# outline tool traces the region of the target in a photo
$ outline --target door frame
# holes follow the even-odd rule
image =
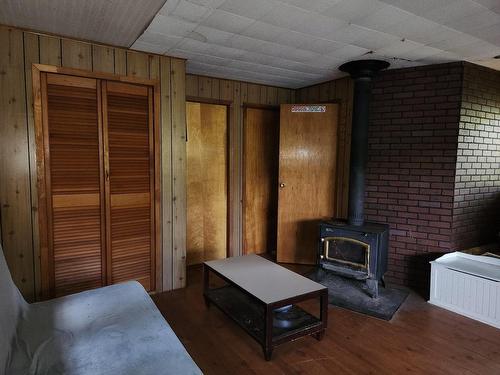
[[[259,109],[277,111],[279,116],[280,109],[280,105],[254,104],[244,103],[242,106],[242,114],[243,118],[242,125],[241,147],[242,151],[241,166],[241,180],[242,182],[241,189],[241,249],[242,255],[246,255],[244,246],[245,242],[245,233],[246,229],[245,220],[245,212],[246,208],[245,201],[245,186],[246,182],[245,165],[246,162],[245,157],[246,153],[245,144],[245,132],[247,121],[247,109]],[[279,122],[278,124],[278,144],[279,142]],[[279,154],[279,146],[277,151]]]
[[[35,290],[41,290],[37,300],[50,298],[51,293],[49,273],[50,272],[49,245],[47,215],[49,209],[47,193],[48,188],[45,173],[47,167],[45,162],[44,135],[45,122],[42,107],[42,73],[49,73],[119,82],[149,86],[153,91],[153,109],[154,165],[155,169],[154,176],[154,215],[155,219],[154,230],[155,255],[152,260],[154,264],[155,293],[163,290],[163,278],[162,259],[168,254],[163,254],[162,243],[162,232],[163,224],[161,215],[163,204],[161,192],[161,135],[160,130],[161,126],[160,119],[160,80],[149,79],[99,72],[41,64],[32,64],[32,77],[36,158],[36,165],[38,200],[38,207],[39,246],[35,251],[35,261],[39,263],[40,277],[35,279]]]
[[[232,172],[230,167],[231,163],[231,154],[230,150],[231,148],[230,139],[231,141],[230,133],[231,131],[230,114],[232,103],[231,101],[186,96],[186,104],[193,103],[226,106],[226,126],[227,130],[226,139],[226,158],[227,162],[225,167],[226,171],[226,224],[226,258],[232,256],[232,253],[230,249],[231,239],[230,223],[233,207],[231,196],[231,192],[230,185],[231,177],[234,172]],[[189,138],[187,118],[186,119],[186,142],[188,142]],[[186,176],[188,167],[186,161]],[[187,194],[187,185],[186,187],[186,196]],[[186,258],[187,256],[187,247],[186,249]]]

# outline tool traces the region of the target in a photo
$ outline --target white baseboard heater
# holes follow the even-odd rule
[[[446,254],[431,262],[431,278],[430,303],[457,313],[496,327],[500,329],[500,258],[478,255],[472,255],[459,252]]]

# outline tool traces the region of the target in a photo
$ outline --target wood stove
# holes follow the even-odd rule
[[[374,298],[378,297],[378,284],[382,281],[387,268],[387,258],[389,234],[389,229],[387,225],[364,221],[365,173],[367,161],[368,143],[369,101],[371,94],[371,85],[373,77],[381,70],[388,67],[390,63],[380,60],[359,60],[342,64],[339,69],[350,74],[354,82],[353,113],[351,144],[348,217],[347,221],[320,222],[320,239],[318,255],[318,263],[324,270],[360,280],[365,280],[370,294]]]
[[[387,253],[389,237],[389,225],[369,222],[365,222],[361,225],[351,225],[346,221],[325,221],[320,223],[320,241],[318,249],[318,265],[325,270],[347,277],[366,281],[368,291],[375,299],[378,295],[378,285],[380,281],[385,287],[384,276],[387,269]]]

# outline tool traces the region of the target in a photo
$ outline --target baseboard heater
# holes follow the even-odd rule
[[[442,256],[431,263],[431,278],[430,303],[468,317],[493,326],[500,329],[500,259],[494,257],[454,252]]]

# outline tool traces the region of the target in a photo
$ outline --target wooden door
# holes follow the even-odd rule
[[[187,126],[187,261],[188,265],[197,264],[207,260],[221,259],[227,256],[227,138],[227,106],[189,102],[186,104]]]
[[[155,289],[155,254],[154,167],[153,102],[152,88],[147,86],[108,81],[102,83],[103,118],[106,179],[106,205],[108,214],[107,219],[107,255],[109,260],[107,270],[108,284],[129,280],[137,280],[149,291]]]
[[[324,218],[331,218],[334,214],[337,147],[338,104],[333,104],[317,106],[282,105],[280,113],[279,179],[278,218],[278,238],[277,261],[289,263],[314,264],[316,260],[318,233],[318,220]],[[323,112],[301,112],[312,109],[325,111]]]
[[[43,113],[41,135],[44,142],[38,146],[43,149],[40,154],[44,160],[44,170],[40,171],[40,180],[44,186],[46,205],[46,215],[41,217],[41,233],[43,284],[46,288],[44,297],[53,297],[77,292],[106,285],[105,274],[106,260],[105,256],[104,211],[102,150],[102,133],[100,89],[98,80],[64,75],[41,73],[41,98]]]
[[[246,108],[243,133],[243,254],[255,253],[259,254],[266,253],[274,253],[276,249],[278,182],[279,113],[278,109]]]

